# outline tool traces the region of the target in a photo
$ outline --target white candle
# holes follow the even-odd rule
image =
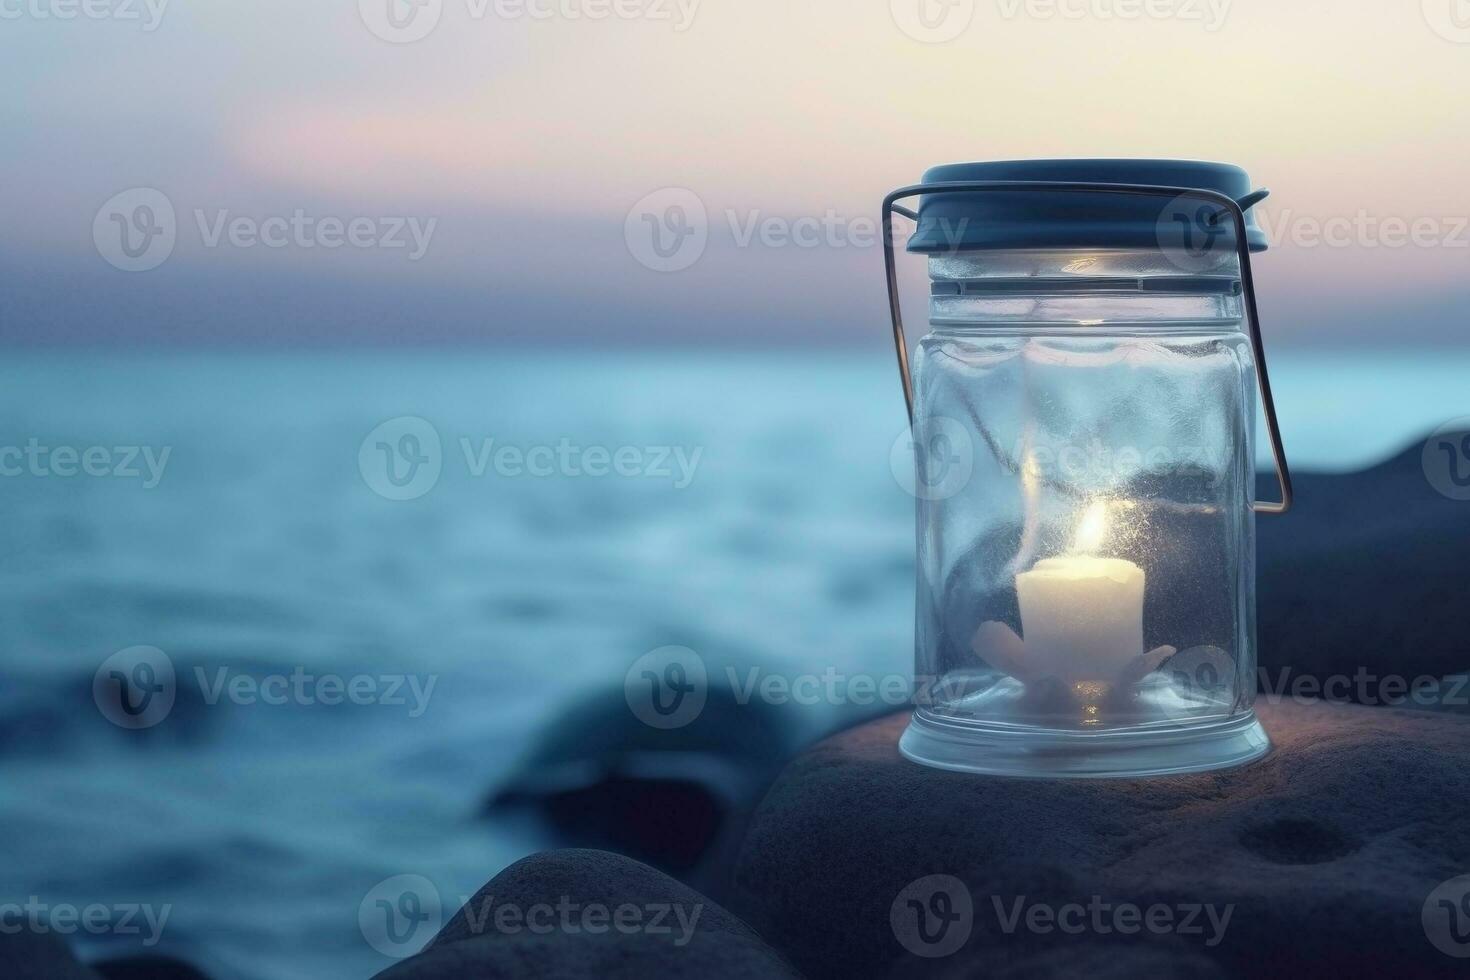
[[[1143,653],[1142,616],[1145,574],[1137,564],[1121,559],[1080,555],[1042,559],[1032,569],[1016,577],[1025,653],[1030,671],[1037,676],[1053,676],[1069,684],[1090,681],[1110,682]]]

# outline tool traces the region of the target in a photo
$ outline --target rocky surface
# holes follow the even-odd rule
[[[1463,976],[1470,965],[1435,948],[1422,917],[1450,914],[1425,905],[1435,887],[1470,870],[1470,719],[1387,708],[1285,702],[1258,706],[1276,748],[1264,761],[1232,771],[1141,780],[1069,781],[983,778],[928,769],[903,760],[896,747],[906,717],[893,716],[828,739],[789,766],[756,812],[737,865],[735,907],[810,977],[890,976]],[[1174,925],[1162,929],[1134,922],[1127,905],[1161,925],[1166,911]],[[1470,931],[1469,899],[1459,926]]]
[[[10,980],[207,980],[206,974],[175,958],[156,955],[142,955],[117,958],[85,966],[74,956],[64,936],[51,932],[39,932],[29,928],[14,930],[0,928],[0,976]]]
[[[66,941],[60,936],[53,933],[40,933],[25,929],[13,932],[8,929],[0,929],[0,974],[10,980],[98,980],[98,975],[81,964],[72,954]]]
[[[1464,599],[1464,583],[1470,580],[1470,501],[1450,499],[1434,489],[1425,475],[1422,444],[1416,443],[1396,456],[1368,470],[1345,474],[1299,474],[1295,480],[1296,502],[1287,516],[1258,516],[1258,617],[1259,661],[1268,682],[1309,676],[1320,681],[1335,676],[1371,675],[1379,679],[1350,684],[1323,696],[1367,703],[1392,701],[1383,677],[1438,677],[1470,671],[1470,603]],[[1454,697],[1439,697],[1422,706],[1466,712],[1470,707],[1469,686]],[[1266,499],[1276,499],[1275,475],[1261,475],[1258,492]]]
[[[754,700],[741,705],[726,686],[710,684],[699,715],[690,723],[663,730],[643,722],[631,711],[623,689],[590,696],[570,706],[559,716],[577,719],[575,726],[559,726],[534,742],[509,780],[492,794],[484,809],[491,815],[522,809],[533,811],[557,831],[566,845],[613,850],[667,871],[700,888],[711,887],[722,874],[710,870],[710,858],[726,855],[725,865],[738,847],[743,821],[770,782],[801,747],[802,728],[793,711]]]
[[[710,900],[652,868],[611,853],[587,850],[548,851],[525,859],[497,875],[448,922],[422,953],[380,974],[381,980],[475,980],[479,978],[670,978],[793,978],[797,974],[743,922]]]

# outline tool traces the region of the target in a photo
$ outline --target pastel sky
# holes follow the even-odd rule
[[[642,342],[883,341],[882,257],[865,235],[883,194],[942,161],[1062,156],[1161,156],[1234,161],[1274,192],[1263,215],[1277,247],[1257,262],[1264,314],[1278,343],[1301,346],[1376,341],[1463,345],[1470,291],[1470,8],[1456,0],[550,0],[0,0],[0,156],[4,221],[0,228],[0,342],[27,343]],[[161,193],[175,210],[176,242],[158,267],[132,273],[114,267],[93,232],[105,203],[136,187]],[[677,272],[648,269],[629,244],[638,202],[669,187],[691,195],[707,213],[707,244],[695,263]],[[815,245],[741,240],[742,231],[767,218],[834,226]],[[275,248],[250,240],[248,230],[301,213],[311,226]],[[323,247],[321,220],[365,220],[365,246]],[[397,223],[406,247],[379,245]],[[212,234],[243,218],[243,238]]]

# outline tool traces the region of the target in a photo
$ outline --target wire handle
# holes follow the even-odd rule
[[[1265,197],[1267,191],[1255,191],[1239,202],[1225,194],[1206,189],[1133,184],[1033,181],[962,181],[912,185],[895,190],[883,199],[882,232],[889,304],[901,381],[910,425],[914,422],[913,389],[898,286],[892,224],[894,212],[915,220],[917,212],[898,205],[899,200],[930,193],[982,193],[992,191],[1029,191],[1100,193],[1177,198],[1191,196],[1219,206],[1223,210],[1212,217],[1215,222],[1226,213],[1233,221],[1245,307],[1254,354],[1255,373],[1263,402],[1273,460],[1281,492],[1280,502],[1254,500],[1252,506],[1255,513],[1286,514],[1293,501],[1292,483],[1271,388],[1261,332],[1248,244],[1245,210]]]

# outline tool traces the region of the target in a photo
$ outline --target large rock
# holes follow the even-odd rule
[[[81,964],[74,956],[64,938],[52,932],[40,933],[27,928],[12,931],[13,924],[1,923],[11,927],[0,929],[0,974],[10,980],[98,980],[98,975]]]
[[[523,860],[497,875],[451,919],[422,953],[378,975],[383,980],[475,980],[479,978],[661,978],[693,980],[796,977],[790,967],[738,918],[703,896],[650,867],[605,851],[563,850],[542,853]]]
[[[557,717],[575,719],[575,724],[558,724],[534,742],[510,779],[493,794],[485,809],[491,814],[528,808],[546,820],[571,845],[617,851],[653,865],[701,888],[715,885],[721,876],[700,865],[713,854],[733,858],[741,826],[767,785],[798,750],[804,733],[794,711],[755,700],[741,705],[727,685],[709,684],[702,709],[690,723],[663,730],[644,723],[631,711],[623,689],[591,695],[561,711]]]
[[[1429,900],[1436,887],[1470,871],[1470,719],[1394,709],[1290,702],[1258,706],[1276,748],[1259,763],[1231,771],[1140,780],[1043,780],[976,777],[924,768],[902,758],[896,750],[904,715],[873,722],[823,742],[787,767],[754,816],[737,866],[735,907],[811,977],[907,975],[1051,977],[1082,976],[1465,976],[1470,964],[1438,950],[1428,932],[1453,945],[1452,924],[1470,933],[1470,901],[1452,887]],[[1199,905],[1189,928],[1121,936],[1116,908],[1125,904],[1182,922]],[[1046,925],[1046,908],[1060,913],[1069,932]],[[1019,901],[1023,920],[1007,933]]]
[[[1365,681],[1343,685],[1323,696],[1376,704],[1391,702],[1397,695],[1382,679],[1438,677],[1470,671],[1470,603],[1464,599],[1464,583],[1470,579],[1470,501],[1450,499],[1436,490],[1425,475],[1422,444],[1415,444],[1390,460],[1364,471],[1339,475],[1301,474],[1295,479],[1296,505],[1286,516],[1259,516],[1258,634],[1260,662],[1265,681],[1275,688],[1304,676],[1320,681],[1363,674]],[[1424,706],[1465,712],[1470,709],[1470,688],[1448,687]],[[1275,500],[1274,474],[1260,478],[1260,495]]]

